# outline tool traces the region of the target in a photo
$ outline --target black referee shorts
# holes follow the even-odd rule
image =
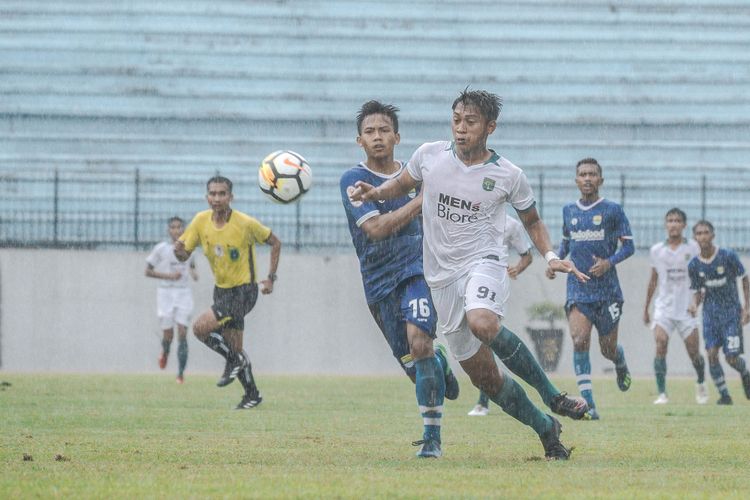
[[[257,283],[251,283],[229,288],[225,288],[215,287],[213,295],[214,303],[211,308],[215,316],[223,328],[242,330],[244,329],[244,316],[248,314],[253,308],[256,303],[258,295],[258,287]]]

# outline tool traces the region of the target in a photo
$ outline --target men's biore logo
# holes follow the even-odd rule
[[[572,231],[570,234],[570,238],[575,241],[603,241],[605,238],[604,229],[599,230],[590,230]]]
[[[461,223],[472,223],[478,221],[477,212],[479,211],[481,203],[468,201],[442,193],[439,193],[437,212],[438,217],[443,218],[452,222]],[[459,213],[462,211],[469,211],[473,213]],[[459,209],[458,211],[451,209]]]

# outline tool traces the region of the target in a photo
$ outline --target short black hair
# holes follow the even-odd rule
[[[665,219],[669,217],[671,215],[678,215],[681,219],[683,223],[686,223],[687,219],[686,213],[678,207],[674,207],[667,211],[667,212],[665,216]]]
[[[598,171],[599,175],[602,176],[602,168],[600,164],[599,164],[597,160],[591,157],[587,157],[582,159],[577,162],[576,167],[576,174],[578,171],[578,167],[582,165],[583,164],[592,164],[596,166]]]
[[[362,105],[356,117],[356,121],[358,134],[361,134],[363,121],[368,116],[376,114],[381,114],[386,116],[391,120],[395,134],[399,132],[398,117],[399,108],[391,104],[384,104],[376,100],[370,100]]]
[[[185,223],[183,219],[176,215],[171,217],[168,220],[168,225],[171,225],[171,223],[176,221],[179,222],[184,226]]]
[[[693,229],[692,229],[694,234],[696,230],[699,226],[704,226],[708,227],[711,233],[711,234],[715,234],[715,232],[713,224],[707,220],[703,219],[701,219],[694,224]]]
[[[207,191],[211,183],[225,183],[228,187],[228,189],[231,194],[233,187],[233,186],[232,182],[227,178],[223,176],[217,175],[213,177],[212,177],[207,181],[206,186]]]
[[[467,86],[458,96],[454,101],[451,109],[455,111],[458,104],[461,103],[465,106],[472,105],[476,107],[482,116],[488,121],[497,121],[502,107],[502,99],[497,95],[484,90],[470,90]]]

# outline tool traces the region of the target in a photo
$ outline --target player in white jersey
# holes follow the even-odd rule
[[[169,219],[168,224],[168,233],[170,237],[170,241],[161,242],[156,245],[146,259],[147,265],[145,272],[146,276],[161,280],[157,289],[157,313],[162,331],[162,351],[157,362],[162,370],[166,367],[172,341],[174,337],[174,327],[177,326],[178,338],[178,374],[176,379],[178,383],[184,383],[184,372],[188,357],[187,330],[193,308],[193,301],[192,292],[189,286],[189,275],[194,281],[198,279],[193,256],[184,262],[180,262],[174,255],[174,243],[182,234],[184,230],[184,221],[176,216]]]
[[[582,398],[572,398],[556,390],[524,343],[501,323],[508,294],[507,250],[501,245],[505,228],[505,202],[512,204],[537,248],[556,272],[574,273],[581,280],[589,279],[570,262],[561,260],[552,251],[549,234],[536,209],[533,193],[522,170],[487,148],[487,138],[496,128],[501,103],[499,97],[488,92],[463,90],[452,105],[452,140],[428,143],[419,147],[400,175],[376,187],[360,181],[350,195],[353,200],[383,200],[405,195],[421,181],[423,192],[424,241],[423,246],[425,277],[430,287],[438,314],[439,324],[456,358],[477,388],[483,391],[508,414],[532,428],[540,436],[548,460],[568,459],[570,452],[560,441],[561,426],[558,420],[541,412],[528,398],[522,387],[498,368],[493,356],[493,350],[509,369],[531,384],[555,412],[578,419],[586,417],[587,405]]]
[[[647,289],[643,320],[653,331],[656,344],[656,352],[654,364],[658,396],[653,404],[665,404],[669,401],[666,389],[666,358],[670,334],[676,332],[683,340],[688,354],[697,373],[696,400],[697,404],[705,404],[709,401],[705,381],[705,361],[699,350],[698,320],[687,311],[693,298],[688,273],[688,264],[693,257],[699,255],[700,249],[695,240],[686,240],[683,235],[686,225],[686,213],[678,208],[672,208],[666,213],[665,220],[667,240],[651,246],[650,253],[651,275]],[[658,285],[658,290],[655,301],[653,318],[649,313],[649,307]]]
[[[520,258],[516,264],[508,267],[508,274],[511,279],[516,279],[531,263],[533,259],[531,251],[532,247],[527,237],[523,226],[520,222],[506,214],[506,224],[503,245],[508,251],[512,248],[517,252]],[[476,405],[468,412],[468,416],[486,416],[489,412],[489,397],[480,390],[480,395]]]

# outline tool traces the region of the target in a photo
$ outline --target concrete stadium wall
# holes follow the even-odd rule
[[[0,249],[1,291],[0,369],[17,372],[159,372],[155,362],[159,352],[159,327],[155,314],[156,280],[144,277],[145,252],[116,252]],[[296,254],[283,251],[275,293],[260,297],[257,306],[246,318],[245,348],[249,352],[256,371],[261,374],[396,374],[400,371],[366,307],[355,254],[335,255]],[[640,321],[649,270],[647,257],[639,254],[618,266],[626,299],[620,333],[632,371],[637,375],[651,375],[654,345],[651,334]],[[523,276],[514,283],[505,324],[528,340],[525,333],[527,305],[540,300],[564,302],[564,279],[548,280],[543,276],[543,259],[538,257]],[[224,364],[219,357],[191,337],[188,371],[219,373]],[[212,275],[202,254],[197,260],[200,280],[193,284],[197,312],[211,305]],[[672,338],[668,360],[669,374],[689,375],[693,371],[680,340]],[[572,344],[566,334],[558,374],[572,375]],[[609,370],[611,364],[602,359],[594,340],[592,360],[594,376]],[[268,254],[259,251],[260,273],[267,271]],[[175,372],[175,348],[167,371]],[[735,376],[734,370],[727,370],[729,377]]]

